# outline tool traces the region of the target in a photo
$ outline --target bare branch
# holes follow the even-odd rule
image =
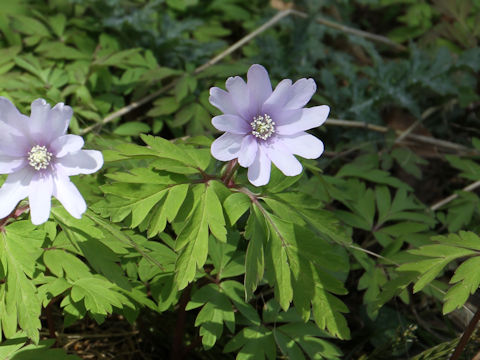
[[[433,211],[434,211],[447,204],[459,197],[459,195],[457,194],[452,194],[446,198],[436,203],[429,208]],[[480,180],[479,180],[462,189],[462,191],[469,192],[470,192],[480,187]]]

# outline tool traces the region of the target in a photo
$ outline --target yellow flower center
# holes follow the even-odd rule
[[[34,145],[28,153],[28,160],[30,165],[37,171],[46,169],[50,163],[52,157],[52,153],[48,152],[47,148],[44,146]]]
[[[252,127],[252,134],[256,137],[265,140],[272,136],[275,132],[275,123],[272,119],[267,113],[263,115],[259,115],[255,116],[250,124]]]

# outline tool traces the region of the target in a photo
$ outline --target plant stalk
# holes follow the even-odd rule
[[[233,159],[228,163],[227,168],[227,169],[223,178],[223,180],[224,184],[228,187],[230,187],[234,186],[232,179],[233,176],[239,166],[238,159]]]
[[[467,327],[455,349],[455,350],[450,359],[451,360],[458,360],[460,357],[472,334],[475,329],[477,324],[480,319],[480,309],[479,307]]]
[[[179,302],[178,315],[175,327],[172,348],[170,358],[172,360],[181,360],[184,356],[183,341],[185,333],[186,315],[186,306],[190,299],[191,287],[190,283],[185,289],[180,297]]]

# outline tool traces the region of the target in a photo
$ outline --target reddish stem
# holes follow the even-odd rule
[[[29,207],[27,204],[26,206],[18,207],[18,206],[6,217],[2,219],[0,219],[0,230],[1,232],[5,231],[5,227],[9,221],[10,219],[14,219],[18,217],[30,208]]]
[[[180,297],[179,304],[177,320],[174,332],[174,336],[170,359],[173,360],[181,360],[183,357],[183,340],[185,331],[186,315],[186,306],[190,299],[191,287],[190,283],[185,289]]]
[[[233,159],[228,163],[226,172],[222,179],[224,183],[227,187],[234,187],[235,185],[234,180],[233,182],[232,178],[237,169],[239,165],[238,163],[238,159]]]
[[[46,307],[45,310],[47,320],[47,324],[50,338],[56,339],[55,326],[52,312],[53,300],[54,300],[53,298]]]
[[[468,325],[459,342],[456,347],[454,352],[450,359],[451,360],[458,360],[460,357],[472,334],[475,329],[476,325],[480,319],[480,307],[476,312]]]

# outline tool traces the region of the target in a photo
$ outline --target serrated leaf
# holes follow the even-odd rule
[[[293,225],[286,222],[271,215],[268,215],[267,225],[269,228],[270,237],[267,244],[268,252],[275,276],[275,293],[280,305],[285,311],[288,309],[293,298],[293,292],[290,267],[288,256],[286,250],[288,243],[287,237],[294,237]]]
[[[224,292],[230,299],[235,306],[238,311],[250,322],[255,325],[260,325],[261,321],[259,316],[256,310],[250,304],[246,303],[244,299],[244,295],[245,291],[241,283],[236,281],[228,280],[221,283],[221,286]]]
[[[38,344],[27,344],[27,339],[23,333],[18,333],[12,338],[0,344],[0,358],[7,360],[11,359],[14,360],[26,360],[34,358],[36,360],[80,360],[80,358],[74,355],[69,355],[62,349],[57,349],[51,348],[54,344],[55,341],[52,339],[40,341]]]
[[[350,331],[346,321],[342,313],[348,313],[348,308],[337,298],[318,286],[315,286],[315,295],[312,303],[313,307],[313,314],[316,324],[322,329],[328,329],[329,333],[341,339],[350,339]]]
[[[193,188],[193,193],[198,195],[194,207],[179,233],[175,245],[176,249],[179,253],[176,265],[176,280],[180,290],[186,287],[191,280],[195,277],[197,267],[202,267],[207,259],[208,247],[208,226],[207,205],[205,199],[206,189],[206,185],[198,185]]]
[[[269,240],[269,234],[266,228],[264,218],[258,213],[260,211],[254,206],[249,216],[245,230],[245,237],[250,240],[246,250],[245,263],[245,300],[250,300],[260,281],[263,277],[264,271],[264,244]]]
[[[93,314],[106,315],[113,312],[112,306],[122,308],[124,304],[130,304],[127,298],[123,295],[116,291],[112,290],[112,284],[98,277],[81,278],[74,282],[71,291],[71,299],[76,302],[83,300],[86,309]]]
[[[37,290],[33,283],[26,275],[32,277],[36,259],[40,256],[42,251],[41,246],[45,236],[44,231],[38,231],[29,221],[18,221],[7,226],[0,236],[0,246],[2,250],[1,262],[6,272],[6,286],[1,288],[3,289],[1,298],[4,308],[3,315],[10,314],[7,316],[2,317],[3,330],[7,336],[14,331],[16,331],[17,323],[25,331],[26,335],[36,343],[39,341],[41,302],[37,294]],[[30,244],[25,244],[25,239],[29,240]]]
[[[206,191],[205,198],[207,219],[208,225],[211,232],[219,241],[226,242],[226,236],[227,232],[225,226],[225,221],[223,213],[223,208],[213,186],[209,183],[207,186]]]
[[[454,276],[450,279],[450,283],[457,283],[449,289],[444,298],[445,302],[443,308],[443,313],[446,314],[464,305],[470,295],[476,292],[480,284],[480,274],[478,271],[480,264],[480,257],[476,256],[465,261],[456,269]]]
[[[264,360],[266,358],[270,360],[274,360],[276,357],[276,348],[274,338],[272,332],[268,329],[262,326],[256,326],[254,327],[248,327],[243,329],[232,339],[225,345],[224,352],[230,352],[238,350],[237,359],[246,359],[254,357],[256,359],[260,359]]]
[[[87,260],[96,271],[102,274],[113,283],[126,290],[131,290],[131,285],[127,278],[124,276],[122,268],[118,264],[120,261],[119,257],[109,248],[95,239],[89,239],[85,241],[78,241],[78,245],[82,251]]]
[[[43,257],[45,264],[53,274],[62,279],[65,273],[65,277],[72,280],[76,280],[81,278],[91,276],[89,269],[79,258],[66,251],[59,249],[50,249],[45,251]]]
[[[461,231],[457,234],[454,233],[446,235],[433,236],[432,239],[434,241],[459,247],[476,250],[480,251],[480,237],[473,232],[469,231]]]

